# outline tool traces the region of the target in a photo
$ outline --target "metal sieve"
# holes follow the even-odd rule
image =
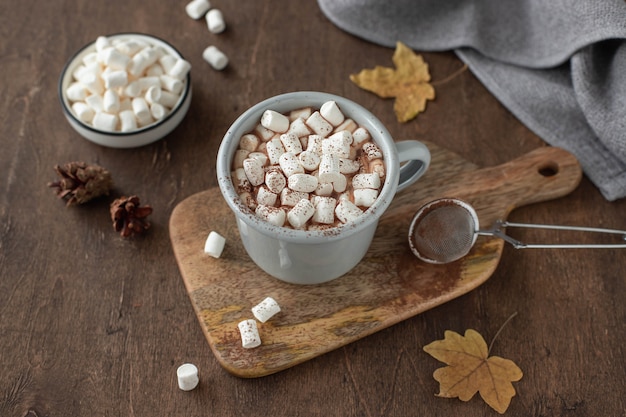
[[[531,248],[626,248],[626,243],[600,244],[525,244],[505,234],[503,229],[511,227],[562,230],[603,233],[622,235],[622,240],[626,241],[626,231],[609,229],[585,227],[515,223],[498,220],[490,229],[480,230],[478,216],[472,206],[462,200],[451,198],[442,198],[428,203],[419,209],[414,216],[409,229],[409,242],[411,250],[420,259],[431,264],[443,264],[455,261],[467,255],[475,243],[478,235],[495,236],[513,245],[516,249]]]

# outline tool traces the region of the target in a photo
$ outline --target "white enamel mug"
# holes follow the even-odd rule
[[[320,284],[344,275],[357,265],[365,255],[370,245],[380,218],[388,207],[397,192],[414,183],[426,172],[430,163],[430,152],[424,144],[418,141],[395,142],[386,128],[374,115],[363,107],[345,98],[327,93],[302,91],[283,94],[265,100],[253,106],[236,119],[225,135],[218,151],[216,168],[218,183],[224,198],[235,215],[243,245],[251,259],[264,271],[276,278],[293,284]],[[366,128],[383,153],[386,172],[384,183],[377,200],[367,211],[356,220],[339,227],[321,231],[307,231],[275,226],[257,217],[240,199],[231,179],[232,161],[241,137],[250,132],[259,124],[263,112],[268,109],[283,113],[303,107],[320,108],[323,103],[334,100],[346,117],[352,119],[360,126]]]

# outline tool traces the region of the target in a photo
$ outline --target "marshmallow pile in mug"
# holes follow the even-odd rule
[[[255,129],[241,137],[232,164],[232,179],[240,197],[257,216],[275,225],[308,230],[321,230],[342,225],[357,218],[376,201],[385,177],[385,169],[382,152],[372,140],[369,132],[344,115],[335,101],[327,101],[317,110],[309,107],[296,109],[287,114],[266,109]]]

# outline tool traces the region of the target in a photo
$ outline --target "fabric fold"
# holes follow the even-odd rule
[[[522,0],[517,2],[502,0],[397,0],[390,2],[371,0],[318,0],[321,9],[330,21],[346,32],[383,46],[394,47],[398,40],[419,51],[438,51],[453,50],[493,95],[531,130],[549,144],[567,149],[578,158],[585,173],[608,201],[626,197],[626,2],[618,0]]]

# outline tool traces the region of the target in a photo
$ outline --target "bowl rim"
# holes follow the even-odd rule
[[[277,95],[264,99],[246,110],[231,124],[223,138],[218,151],[216,165],[216,173],[219,187],[224,199],[238,220],[262,234],[285,242],[311,244],[324,244],[343,239],[360,232],[377,223],[394,199],[398,186],[400,165],[397,152],[389,152],[395,144],[393,137],[381,121],[370,111],[363,106],[348,98],[330,93],[315,91],[297,91]],[[374,141],[380,146],[385,146],[384,159],[386,167],[386,176],[380,193],[374,204],[364,211],[364,215],[351,222],[324,230],[303,230],[274,225],[256,216],[239,197],[232,181],[230,168],[232,161],[230,157],[229,147],[239,138],[238,133],[247,133],[245,127],[253,119],[259,120],[264,110],[271,109],[277,110],[271,106],[281,103],[290,103],[301,99],[308,100],[309,104],[302,104],[301,107],[312,106],[320,106],[326,101],[335,100],[346,116],[356,121],[361,126],[366,125]],[[383,145],[375,138],[386,135],[390,141]],[[396,166],[391,171],[389,166]],[[361,115],[354,115],[357,111]]]
[[[116,137],[130,137],[153,130],[164,125],[180,111],[184,107],[183,104],[190,94],[191,86],[191,70],[187,75],[185,81],[185,87],[174,108],[162,119],[149,125],[127,132],[110,131],[98,129],[81,121],[68,106],[68,102],[63,85],[67,72],[74,63],[78,57],[91,47],[95,46],[95,40],[78,49],[66,62],[59,78],[57,87],[58,95],[64,114],[84,129],[95,134]],[[111,38],[129,36],[134,36],[154,41],[155,40],[169,47],[177,54],[179,58],[184,59],[180,51],[168,42],[156,36],[139,32],[121,32],[105,35],[100,35],[107,38]]]

